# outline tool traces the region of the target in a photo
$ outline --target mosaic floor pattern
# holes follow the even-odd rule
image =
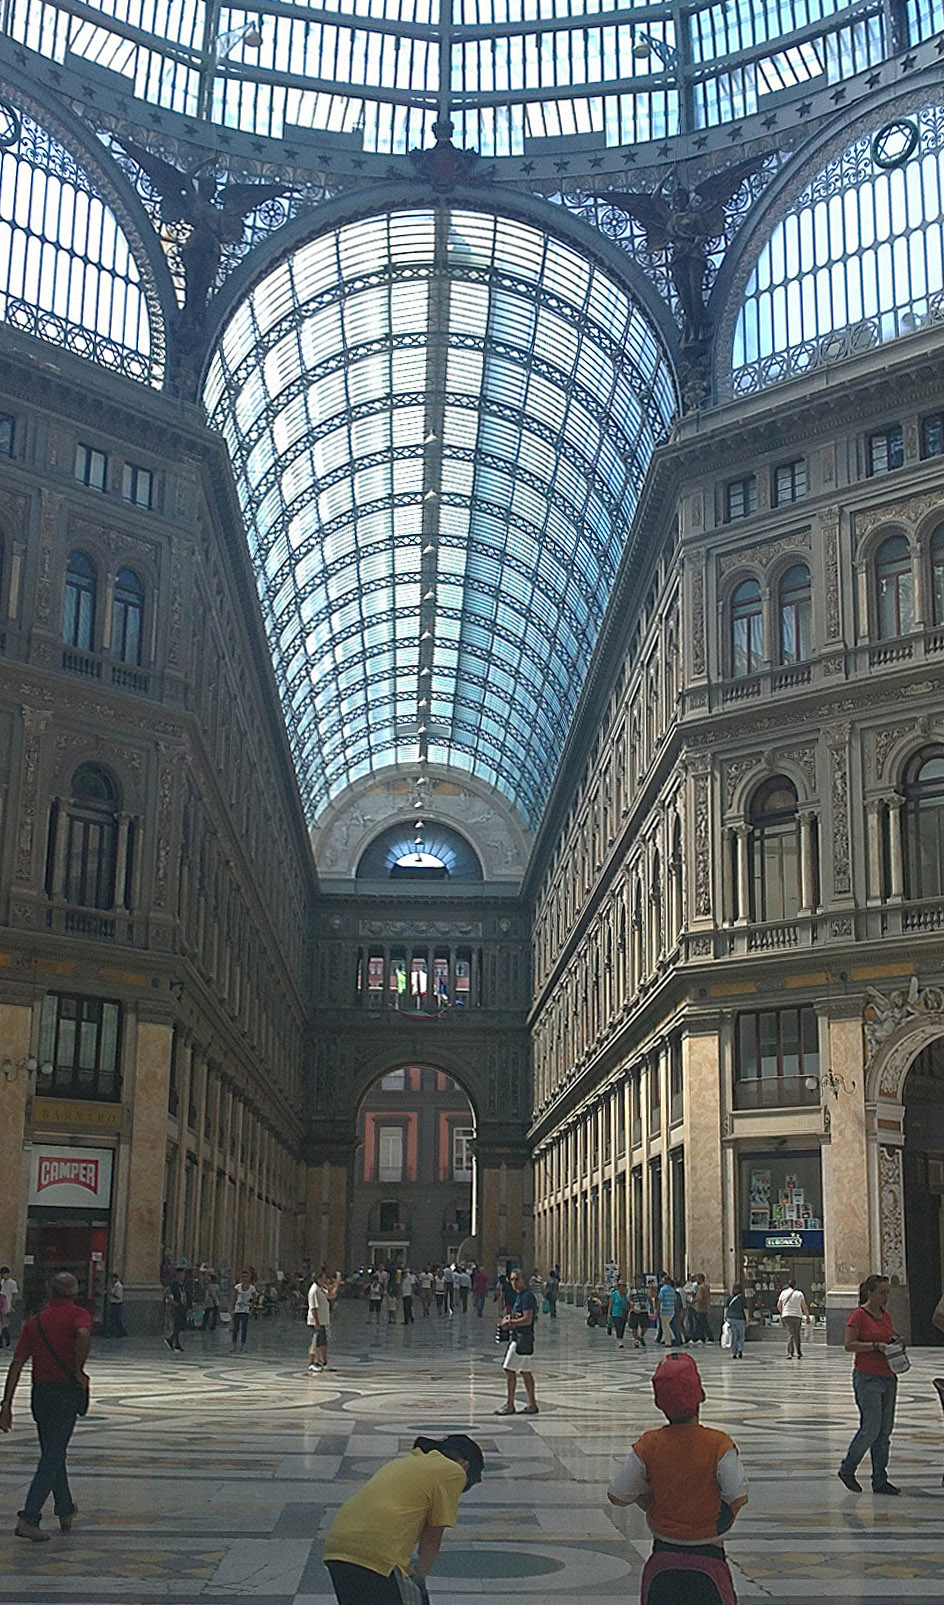
[[[540,1596],[559,1601],[635,1596],[648,1542],[640,1512],[615,1510],[604,1499],[608,1479],[636,1435],[657,1422],[649,1379],[661,1351],[622,1350],[571,1310],[538,1325],[538,1417],[495,1418],[504,1390],[493,1320],[468,1317],[368,1330],[361,1307],[341,1304],[333,1336],[330,1372],[307,1374],[305,1326],[272,1320],[254,1322],[246,1352],[232,1352],[227,1334],[188,1334],[184,1356],[171,1355],[158,1340],[96,1345],[92,1359],[93,1409],[73,1440],[70,1471],[81,1515],[73,1533],[35,1546],[12,1537],[12,1523],[36,1461],[35,1437],[22,1384],[13,1435],[0,1440],[0,1605],[144,1605],[170,1598],[178,1605],[326,1605],[334,1598],[321,1559],[321,1539],[339,1503],[383,1461],[409,1447],[415,1434],[470,1430],[484,1448],[486,1480],[460,1504],[459,1526],[447,1535],[429,1586],[434,1605],[480,1597]],[[944,1422],[930,1379],[944,1372],[944,1352],[912,1351],[913,1369],[901,1380],[890,1471],[903,1497],[880,1504],[869,1492],[852,1496],[837,1482],[836,1467],[855,1425],[848,1356],[815,1346],[801,1362],[787,1362],[779,1344],[757,1344],[737,1364],[717,1349],[695,1351],[709,1397],[702,1418],[736,1436],[749,1478],[750,1502],[727,1547],[740,1598],[908,1605],[944,1596]]]

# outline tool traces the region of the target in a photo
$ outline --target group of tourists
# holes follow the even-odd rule
[[[366,1274],[368,1302],[368,1324],[381,1325],[385,1311],[387,1324],[396,1324],[400,1318],[403,1325],[414,1325],[417,1305],[423,1318],[429,1318],[434,1307],[438,1318],[451,1318],[455,1313],[468,1314],[470,1300],[476,1316],[482,1317],[489,1287],[487,1274],[481,1266],[464,1262],[460,1264],[428,1265],[415,1272],[408,1266],[373,1266]]]
[[[600,1293],[591,1293],[587,1300],[587,1326],[605,1326],[608,1333],[616,1336],[618,1348],[625,1348],[625,1332],[628,1325],[635,1349],[645,1348],[649,1331],[655,1328],[655,1343],[674,1348],[698,1344],[711,1345],[715,1340],[711,1324],[712,1291],[703,1273],[691,1273],[684,1282],[675,1282],[665,1271],[657,1278],[646,1278],[637,1274],[631,1287],[619,1276],[614,1286]],[[787,1358],[802,1358],[801,1327],[811,1319],[805,1296],[786,1274],[778,1298],[778,1313],[787,1338]],[[720,1342],[734,1360],[743,1359],[748,1321],[747,1302],[743,1285],[736,1281],[724,1298]]]

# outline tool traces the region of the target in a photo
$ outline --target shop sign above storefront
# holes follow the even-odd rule
[[[742,1249],[756,1249],[779,1253],[790,1252],[810,1254],[822,1254],[824,1250],[824,1235],[822,1230],[798,1230],[774,1233],[759,1231],[743,1231],[742,1236]]]
[[[110,1204],[113,1151],[108,1149],[36,1144],[32,1148],[31,1162],[29,1204],[55,1208],[108,1208]]]

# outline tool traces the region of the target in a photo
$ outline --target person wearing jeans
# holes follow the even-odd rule
[[[47,1541],[50,1535],[40,1526],[43,1507],[51,1492],[61,1530],[70,1531],[76,1511],[69,1485],[66,1464],[67,1449],[78,1418],[79,1386],[88,1384],[84,1366],[90,1349],[91,1315],[75,1302],[79,1284],[70,1273],[59,1273],[53,1278],[49,1303],[39,1316],[30,1317],[23,1325],[6,1380],[0,1415],[0,1432],[12,1430],[12,1404],[19,1378],[27,1357],[32,1360],[32,1390],[31,1407],[39,1438],[40,1460],[14,1531],[17,1536],[34,1541]]]
[[[235,1349],[238,1339],[241,1339],[241,1346],[245,1346],[248,1333],[249,1317],[256,1300],[256,1289],[247,1272],[243,1273],[234,1290],[232,1321],[232,1344]]]
[[[838,1472],[839,1478],[850,1491],[862,1492],[855,1473],[866,1452],[870,1451],[873,1493],[897,1496],[901,1491],[888,1480],[887,1470],[897,1391],[897,1379],[885,1356],[885,1347],[894,1337],[891,1318],[888,1312],[889,1281],[881,1275],[871,1275],[859,1288],[859,1305],[848,1318],[844,1340],[845,1351],[854,1354],[853,1389],[860,1416],[860,1425],[849,1446]]]
[[[746,1305],[742,1284],[735,1283],[725,1305],[724,1314],[731,1331],[731,1359],[743,1358],[746,1332]]]

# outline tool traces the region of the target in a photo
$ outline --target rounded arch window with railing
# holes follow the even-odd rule
[[[800,907],[799,841],[798,828],[798,799],[795,785],[785,775],[776,775],[766,780],[753,794],[748,811],[750,829],[748,844],[750,918],[755,923],[788,920],[795,917]]]
[[[915,754],[906,767],[903,775],[904,813],[904,884],[906,899],[916,901],[944,896],[944,747],[928,747]]]

